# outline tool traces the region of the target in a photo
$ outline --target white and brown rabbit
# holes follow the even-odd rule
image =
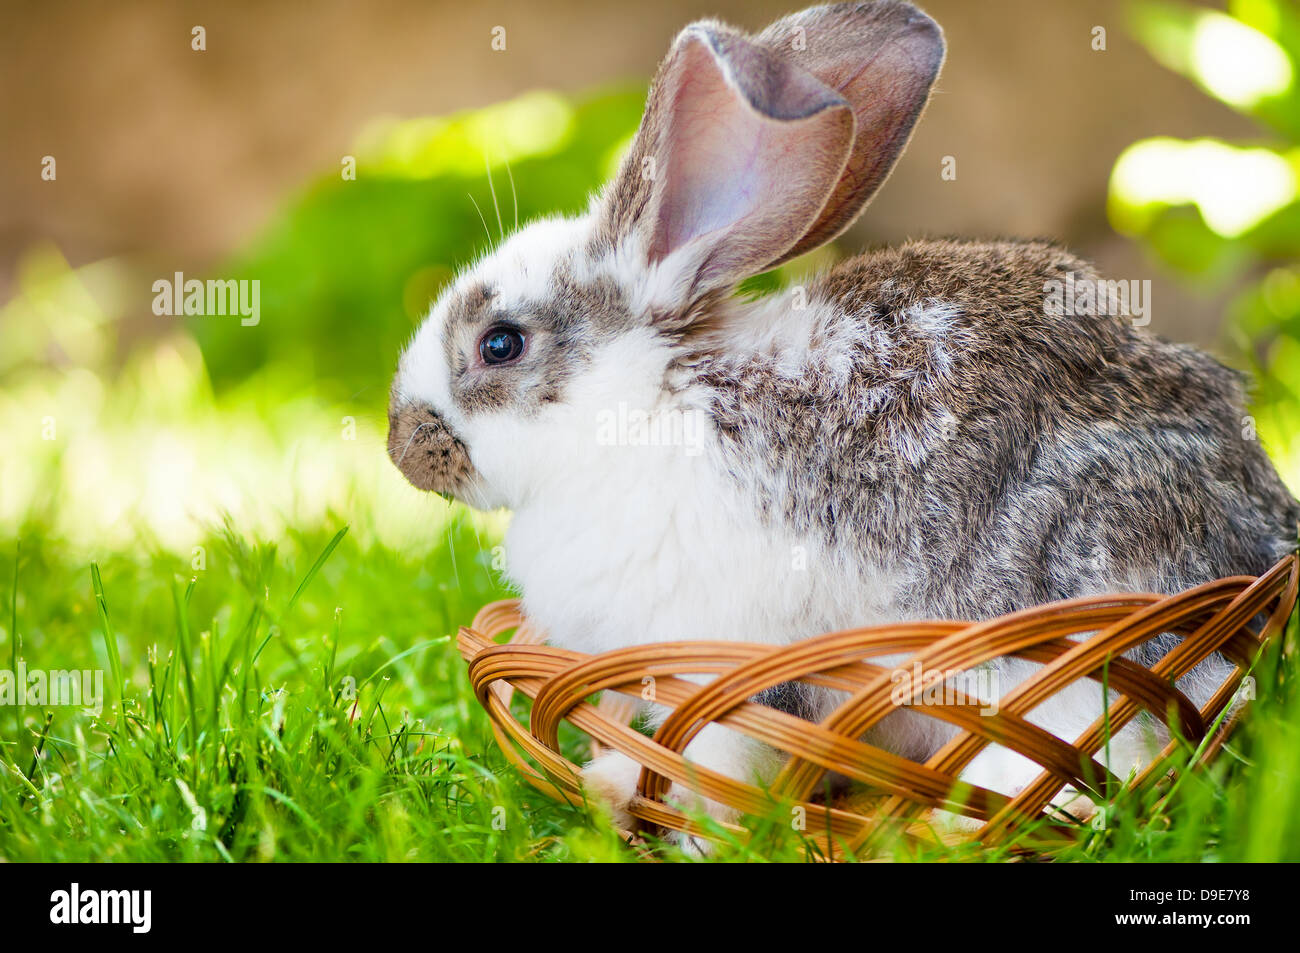
[[[1294,546],[1300,511],[1256,441],[1242,438],[1243,392],[1238,375],[1196,350],[1155,339],[1121,316],[1049,306],[1052,282],[1096,280],[1089,265],[1046,243],[916,241],[849,260],[791,292],[746,301],[733,295],[737,282],[839,236],[887,177],[925,104],[945,52],[940,28],[912,5],[880,0],[806,9],[751,37],[716,21],[693,23],[678,36],[654,82],[640,128],[617,176],[581,217],[541,220],[517,231],[448,287],[402,356],[391,396],[389,451],[410,482],[481,508],[511,508],[506,554],[527,615],[558,645],[586,652],[693,637],[783,643],[846,627],[916,618],[982,619],[1048,601],[1110,591],[1176,591],[1223,575],[1261,573]],[[698,765],[747,782],[768,776],[775,756],[725,729],[710,725],[686,752]],[[896,712],[867,739],[905,757],[927,758],[951,735],[938,720]],[[1030,719],[1070,741],[1100,714],[1100,691],[1094,684],[1040,706]],[[1009,795],[1038,773],[1037,765],[992,746],[969,766],[965,778]],[[634,790],[637,766],[613,754],[587,767],[587,786],[619,812]],[[803,686],[778,686],[758,700],[817,719],[835,699]],[[1111,768],[1124,777],[1152,743],[1134,724],[1110,748]],[[1181,684],[1200,704],[1227,664],[1210,660]],[[1027,673],[1004,664],[1004,690]]]

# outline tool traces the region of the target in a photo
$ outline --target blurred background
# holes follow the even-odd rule
[[[344,520],[358,536],[401,548],[432,545],[446,506],[406,487],[383,455],[386,391],[398,351],[444,282],[515,220],[579,208],[617,162],[639,118],[646,83],[679,27],[708,14],[756,31],[795,3],[667,0],[655,4],[374,2],[70,3],[54,1],[0,11],[0,433],[0,536],[53,535],[79,551],[155,547],[180,553],[222,519],[251,534]],[[931,104],[896,172],[856,226],[815,262],[795,261],[769,284],[864,246],[929,235],[1052,237],[1098,263],[1107,278],[1152,281],[1152,331],[1205,346],[1258,381],[1250,420],[1295,489],[1300,489],[1300,201],[1300,11],[1291,0],[1198,3],[931,0],[921,4],[946,30],[950,53]],[[251,279],[260,282],[260,318],[155,315],[153,283],[180,272],[187,278]]]

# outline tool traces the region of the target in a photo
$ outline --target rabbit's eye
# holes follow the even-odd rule
[[[479,353],[486,365],[497,365],[513,362],[522,355],[525,343],[523,334],[517,329],[509,326],[499,325],[491,328],[484,334],[479,343]]]

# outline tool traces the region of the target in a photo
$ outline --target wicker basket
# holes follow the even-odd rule
[[[565,720],[590,737],[593,750],[618,749],[644,766],[629,812],[643,826],[706,834],[663,799],[674,780],[746,814],[769,814],[775,802],[802,808],[830,856],[847,848],[860,857],[892,836],[933,837],[926,815],[935,808],[958,813],[978,824],[975,840],[997,844],[1028,825],[1038,843],[1072,838],[1079,829],[1047,806],[1067,784],[1112,796],[1123,782],[1094,759],[1107,737],[1145,710],[1194,745],[1204,761],[1216,751],[1233,718],[1221,718],[1265,642],[1283,630],[1296,600],[1300,563],[1289,555],[1263,576],[1224,578],[1172,596],[1126,594],[1083,598],[1046,605],[982,622],[913,622],[842,631],[778,647],[725,641],[686,641],[645,645],[589,656],[546,645],[521,617],[515,600],[487,605],[457,637],[474,692],[489,715],[499,746],[535,787],[565,802],[582,803],[580,768],[559,753],[558,726]],[[897,708],[896,671],[963,671],[1000,656],[1019,656],[1042,666],[1000,698],[995,714],[981,714],[982,700],[961,696],[911,708],[959,728],[952,740],[923,764],[859,741],[867,730]],[[738,781],[688,762],[681,753],[702,726],[713,720],[789,753],[788,761],[768,790]],[[1078,679],[1106,680],[1110,711],[1070,744],[1028,722],[1023,714]],[[955,781],[964,767],[991,742],[1015,750],[1042,766],[1044,772],[1014,797]],[[749,701],[758,692],[792,679],[840,690],[848,698],[819,724]],[[1173,683],[1215,651],[1235,663],[1236,669],[1199,711]],[[628,725],[649,677],[658,702],[674,709],[651,739]],[[1184,639],[1148,670],[1120,654],[1165,632],[1178,632]],[[814,801],[828,770],[862,783],[870,794],[828,804]],[[1173,741],[1131,784],[1144,788],[1165,778],[1179,742]],[[533,699],[529,726],[522,726],[509,707],[514,689]],[[886,667],[870,660],[906,654],[907,661]],[[676,676],[715,675],[705,686]],[[499,645],[495,637],[514,629],[513,640]],[[587,699],[603,692],[598,706]]]

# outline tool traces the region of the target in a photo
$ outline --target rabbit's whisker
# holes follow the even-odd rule
[[[417,426],[412,432],[407,441],[402,453],[397,461],[399,467],[415,438],[422,429],[433,426],[433,422],[426,422]]]
[[[504,229],[492,173],[488,159],[484,154],[485,170],[489,187],[498,224],[500,238],[504,240]]]
[[[490,244],[492,241],[492,237],[485,218],[482,212],[472,194],[467,192],[467,193],[479,216],[485,230],[485,232]]]
[[[510,164],[507,157],[505,164],[511,188],[512,195],[514,222],[514,230],[518,231],[518,203],[517,192]]]

